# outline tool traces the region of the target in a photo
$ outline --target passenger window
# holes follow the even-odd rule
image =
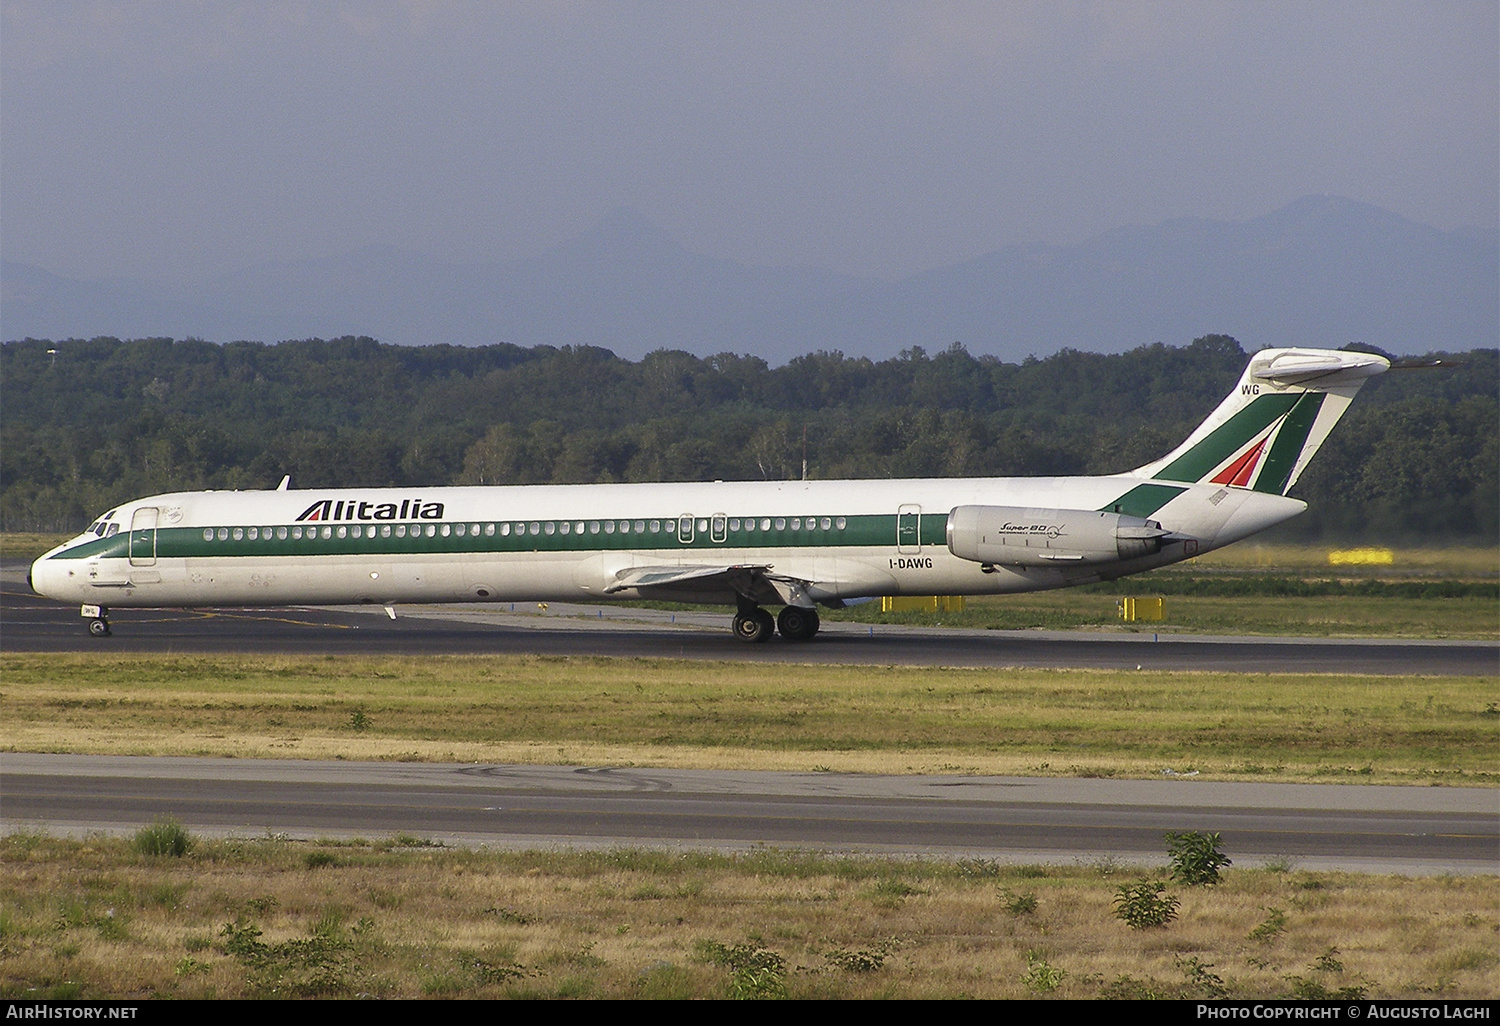
[[[325,540],[332,538],[332,528],[326,526],[321,529],[321,538]]]
[[[224,541],[228,540],[229,532],[227,528],[219,528],[217,532],[217,537],[219,541]]]
[[[210,528],[203,531],[204,541],[212,541],[214,536],[214,530]]]
[[[530,534],[534,536],[539,535],[541,530],[539,522],[531,522],[529,528]]]
[[[771,520],[767,518],[760,521],[760,531],[769,531],[771,528]]]
[[[425,526],[425,536],[429,538],[435,537],[436,533],[436,527],[430,524]]]
[[[790,523],[790,526],[793,531],[800,530],[801,526],[801,522],[800,518],[793,518]]]
[[[346,538],[348,532],[346,526],[340,525],[337,529],[337,536],[341,539]]]
[[[645,523],[642,521],[635,521],[633,526],[635,533],[644,533],[645,527]]]
[[[651,520],[649,523],[649,528],[651,533],[660,533],[661,527],[660,521],[656,520]]]
[[[499,529],[501,537],[508,537],[511,533],[511,525],[508,521],[500,525]]]
[[[846,518],[841,516],[835,519],[835,525],[837,529],[841,531],[845,529],[847,525]]]
[[[571,522],[564,521],[559,523],[559,530],[562,535],[568,535],[571,530]]]
[[[775,523],[775,530],[780,531],[785,530],[787,523],[785,518],[776,518]]]
[[[494,536],[496,532],[496,525],[493,523],[489,523],[485,525],[485,534],[488,538]]]
[[[380,532],[382,538],[391,538],[392,530],[390,525],[382,525]]]
[[[258,532],[256,528],[253,527],[248,529],[247,538],[253,541],[258,539]]]
[[[444,537],[449,537],[451,533],[452,529],[450,525],[446,523],[441,525],[441,535]]]
[[[294,540],[301,540],[303,537],[303,529],[300,527],[294,527],[292,530],[292,536]]]
[[[629,521],[620,521],[619,528],[620,533],[625,534],[630,533],[631,525]]]
[[[546,535],[551,536],[555,534],[556,530],[556,523],[550,521],[544,523],[544,531]]]

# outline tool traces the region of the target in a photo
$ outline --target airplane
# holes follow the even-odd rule
[[[79,605],[92,636],[108,637],[110,608],[374,604],[395,618],[398,603],[660,600],[734,606],[733,635],[743,642],[807,641],[820,630],[818,606],[833,608],[879,596],[1020,593],[1110,580],[1181,561],[1245,538],[1303,512],[1307,503],[1286,496],[1364,382],[1391,367],[1380,355],[1288,347],[1257,352],[1224,402],[1171,453],[1132,471],[1104,476],[503,486],[291,490],[285,477],[276,490],[183,492],[145,497],[108,510],[81,534],[36,559],[28,578],[37,594]]]

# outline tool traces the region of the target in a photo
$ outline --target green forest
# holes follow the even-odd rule
[[[593,347],[396,346],[363,337],[262,343],[163,339],[22,340],[0,345],[0,530],[72,532],[121,500],[172,490],[272,488],[288,473],[294,487],[770,479],[809,478],[1086,474],[1124,471],[1162,455],[1183,439],[1234,385],[1249,355],[1233,337],[1211,334],[1182,347],[1152,345],[1114,356],[1068,350],[1015,365],[953,347],[933,354],[916,347],[884,362],[819,351],[774,368],[754,356],[657,351],[634,363]],[[1500,533],[1500,351],[1440,354],[1446,367],[1385,375],[1368,385],[1292,493],[1312,504],[1308,513],[1277,530],[1280,540],[1493,544]]]

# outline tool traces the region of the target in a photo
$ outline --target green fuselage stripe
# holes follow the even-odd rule
[[[111,537],[83,543],[52,556],[56,559],[127,558],[187,559],[237,557],[298,557],[344,555],[379,556],[553,552],[626,551],[673,553],[722,549],[782,549],[844,547],[889,547],[897,545],[896,514],[847,516],[845,528],[821,528],[822,517],[812,518],[818,527],[792,530],[790,518],[772,518],[771,530],[748,529],[725,530],[722,542],[713,540],[712,528],[696,531],[691,541],[680,542],[676,534],[633,530],[627,533],[560,532],[560,521],[463,522],[464,535],[457,534],[458,521],[353,522],[158,528],[152,531],[121,532]],[[923,545],[946,545],[947,512],[922,514],[918,534]],[[509,523],[510,534],[500,534],[500,523]],[[291,538],[294,527],[304,531],[301,539]],[[778,531],[773,524],[781,519],[788,526]],[[532,522],[542,528],[542,533],[531,534]],[[397,537],[397,528],[404,529],[406,537]],[[676,525],[676,517],[661,522]],[[550,522],[554,533],[544,533]],[[248,537],[252,527],[258,537]],[[567,521],[575,529],[578,520]]]
[[[1148,517],[1156,512],[1178,495],[1187,490],[1182,487],[1149,483],[1136,486],[1115,501],[1099,509],[1104,512],[1114,512],[1143,518]]]

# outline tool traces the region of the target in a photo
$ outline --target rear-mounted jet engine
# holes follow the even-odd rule
[[[947,544],[953,555],[990,566],[1047,566],[1113,563],[1158,554],[1168,533],[1157,521],[1111,512],[972,505],[953,508],[947,523]]]

